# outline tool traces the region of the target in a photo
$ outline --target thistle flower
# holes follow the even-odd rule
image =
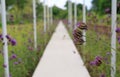
[[[16,59],[17,57],[17,55],[16,54],[12,54],[11,59]]]
[[[15,46],[16,44],[16,40],[15,39],[11,39],[10,41],[12,46]]]
[[[100,56],[96,56],[95,60],[96,66],[100,66],[102,63],[102,58]]]
[[[101,56],[96,56],[94,61],[92,61],[91,60],[90,65],[100,66],[102,64],[102,60]]]

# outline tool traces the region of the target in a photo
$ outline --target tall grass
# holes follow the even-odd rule
[[[43,53],[44,50],[51,36],[54,31],[56,23],[55,25],[51,25],[50,29],[45,33],[44,34],[43,24],[41,20],[38,24],[37,22],[37,48],[35,51],[34,47],[33,26],[33,24],[31,23],[23,24],[9,25],[7,26],[8,32],[8,36],[9,34],[12,38],[16,39],[17,43],[17,44],[18,45],[14,46],[9,45],[9,57],[10,71],[10,75],[13,77],[31,77],[34,70]],[[3,58],[2,45],[2,41],[0,44],[0,77],[4,77],[4,70],[3,63],[4,65],[3,60],[4,62]],[[14,54],[17,56],[14,58],[12,58],[13,53]],[[2,33],[2,31],[0,28],[0,33]]]

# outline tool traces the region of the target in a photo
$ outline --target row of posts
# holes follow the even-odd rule
[[[44,13],[43,11],[44,15],[44,32],[48,31],[46,30],[49,29],[51,23],[52,25],[53,23],[53,11],[52,7],[48,7],[46,4],[46,0],[43,1]],[[47,25],[47,23],[48,23],[48,24]]]
[[[115,33],[117,20],[116,17],[117,19],[117,7],[116,9],[117,5],[117,0],[111,0],[112,5],[111,3],[112,7],[110,8],[112,8],[111,12],[112,10],[111,15],[111,22],[112,20],[111,25],[111,35],[112,33],[111,38],[111,56],[112,54],[111,59],[111,77],[115,77],[116,73],[116,31]],[[71,31],[72,29],[73,31],[72,26],[72,4],[71,0],[68,0],[68,25]],[[76,0],[75,0],[74,9],[74,28],[76,28],[77,22],[77,7]],[[86,11],[85,0],[83,0],[83,23],[86,23]],[[85,41],[84,45],[86,45],[86,32],[84,29],[82,33],[83,33],[83,40]]]
[[[6,36],[7,34],[7,30],[6,15],[6,7],[5,3],[6,5],[6,0],[1,0],[1,5],[2,9],[1,9],[2,23],[2,30],[3,40],[4,46],[3,46],[4,60],[4,64],[6,67],[5,69],[4,67],[5,73],[4,77],[5,76],[6,77],[10,77],[9,69],[9,65],[8,50],[8,45]],[[45,5],[45,0],[44,1],[44,5],[43,3],[44,7],[44,32],[46,32],[48,27],[49,30],[50,25],[48,24],[51,24],[52,26],[53,22],[52,7],[50,8]],[[34,36],[34,48],[36,51],[37,47],[37,24],[36,9],[36,0],[33,0],[32,4],[33,2],[33,22]]]
[[[111,61],[111,77],[115,77],[116,71],[116,31],[115,33],[116,27],[116,13],[117,15],[116,11],[117,12],[116,8],[117,6],[116,7],[117,2],[116,0],[112,0],[112,12],[111,16],[112,14],[111,19],[112,20],[111,27],[112,34],[111,41],[111,54],[112,52]],[[9,77],[10,73],[9,75],[9,67],[8,52],[8,46],[6,37],[7,33],[6,20],[6,11],[5,0],[1,0],[1,4],[2,10],[1,8],[2,14],[1,12],[2,16],[2,31],[3,39],[4,47],[3,45],[4,59],[4,63],[6,66],[7,67],[3,69],[5,69],[5,77]],[[50,23],[50,19],[51,21],[51,25],[53,21],[52,18],[52,7],[51,9],[48,7],[46,7],[45,2],[45,0],[44,1],[44,32],[46,32],[47,27],[49,30],[49,24],[47,24],[47,22]],[[33,25],[34,31],[34,46],[36,50],[37,48],[37,33],[36,28],[37,30],[36,25],[37,25],[36,22],[36,2],[37,1],[33,0],[33,23],[34,27]],[[68,6],[69,8],[68,7],[68,12],[69,16],[68,21],[70,29],[72,29],[72,2],[69,0]],[[74,13],[75,11],[74,16],[75,20],[74,23],[74,27],[76,26],[77,22],[77,5],[75,1],[74,9]],[[86,23],[86,11],[85,4],[85,0],[83,0],[83,22]],[[84,31],[83,30],[83,35],[86,36],[86,32]],[[83,37],[85,41],[87,40],[85,39],[87,38]],[[50,18],[49,14],[50,15],[51,13],[51,19]]]

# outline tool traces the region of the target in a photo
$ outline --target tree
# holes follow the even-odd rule
[[[93,5],[91,10],[92,10],[98,13],[99,14],[105,14],[105,9],[110,8],[111,10],[111,0],[94,0],[92,1],[92,5]],[[120,0],[116,0],[119,2]],[[118,7],[118,9],[119,9],[119,8]]]
[[[6,9],[8,10],[9,7],[13,5],[14,5],[16,0],[6,0]]]

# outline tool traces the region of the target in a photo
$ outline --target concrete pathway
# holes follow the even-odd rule
[[[73,43],[73,42],[69,36],[62,22],[60,22],[53,35],[50,42],[49,43],[46,48],[42,58],[41,59],[32,77],[90,77],[90,76],[86,68],[83,64],[83,62],[76,48]]]

